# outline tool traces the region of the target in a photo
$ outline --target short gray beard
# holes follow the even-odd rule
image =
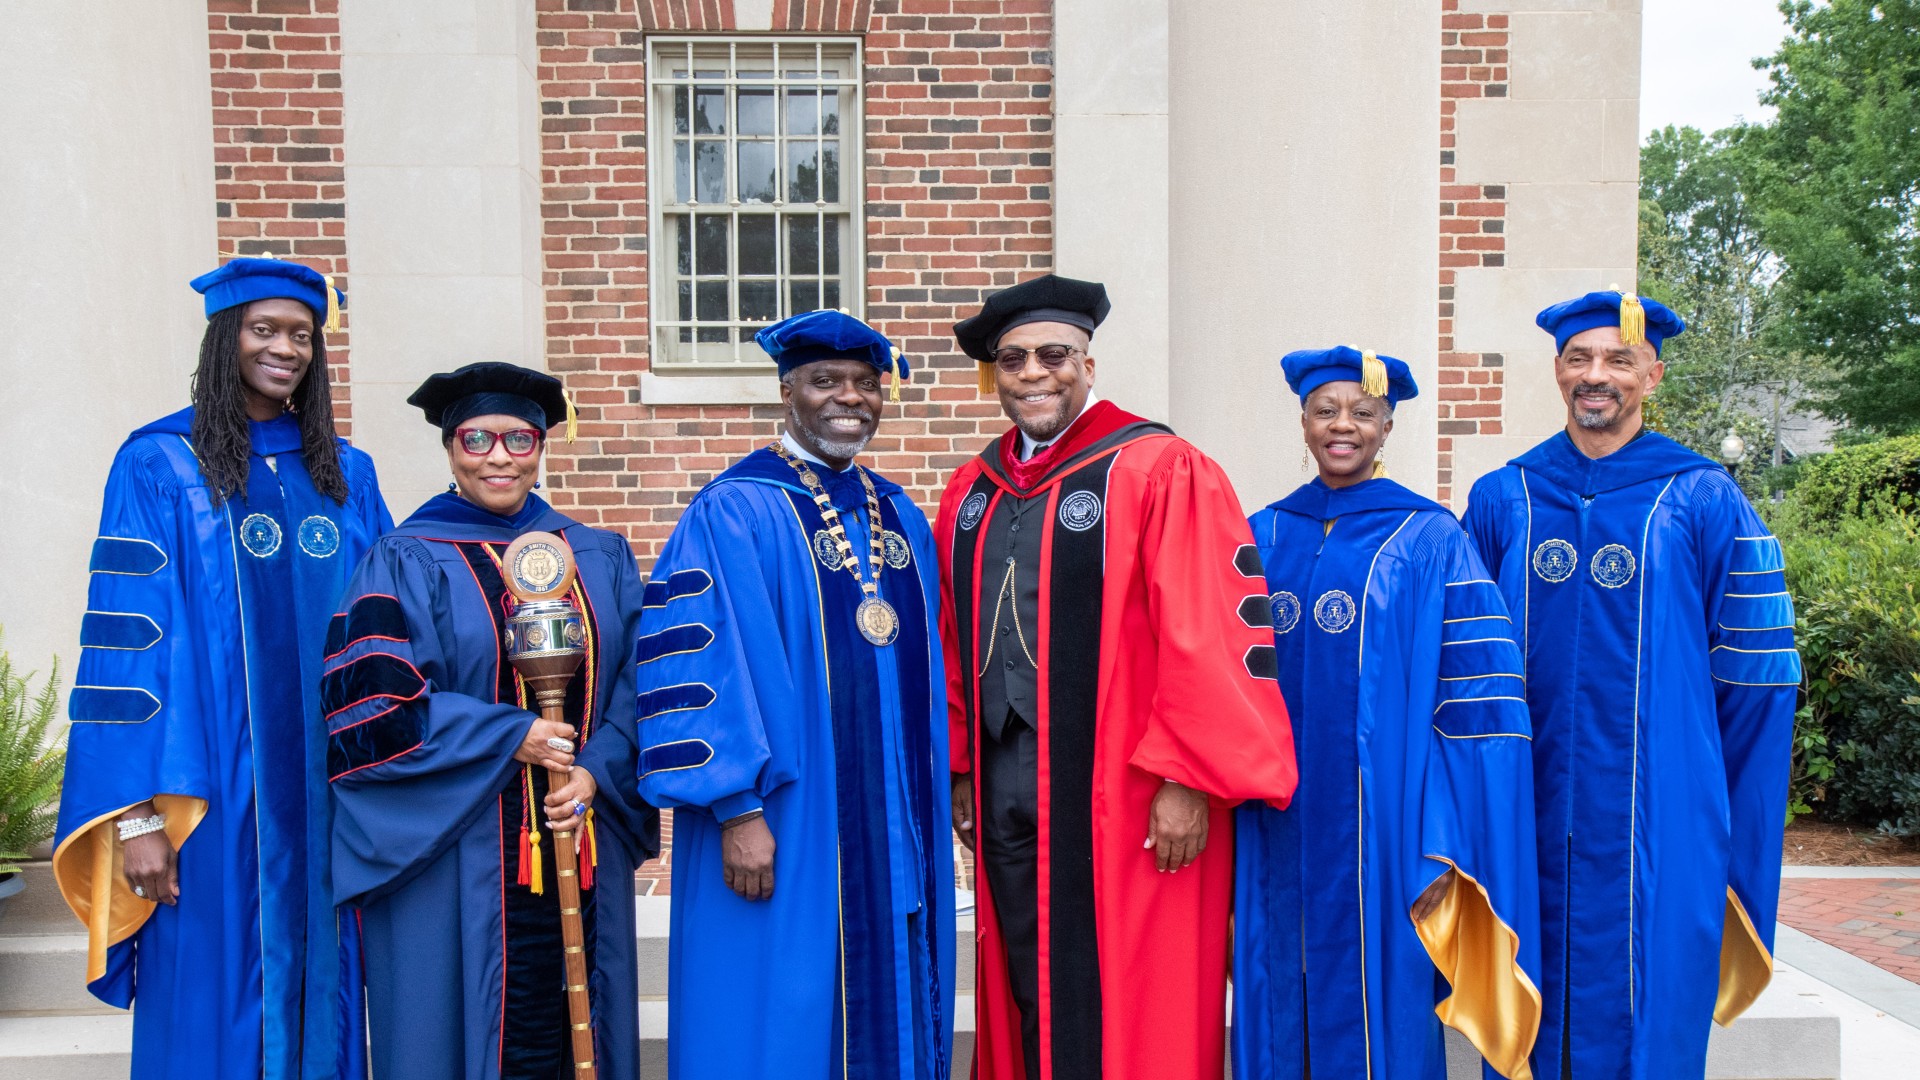
[[[841,439],[824,437],[814,432],[801,430],[796,427],[802,437],[802,441],[808,443],[815,453],[824,458],[852,460],[870,443],[871,435],[853,439]]]
[[[1611,419],[1604,414],[1593,412],[1575,407],[1571,410],[1574,423],[1580,428],[1588,430],[1602,430],[1615,426],[1624,416],[1624,408]],[[1602,394],[1609,397],[1618,405],[1623,405],[1622,398],[1618,390],[1611,386],[1595,384],[1581,384],[1575,388],[1573,395],[1576,399],[1583,392]]]

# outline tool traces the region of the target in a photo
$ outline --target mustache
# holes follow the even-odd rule
[[[1614,386],[1607,384],[1599,384],[1579,383],[1573,390],[1573,396],[1606,396],[1617,402],[1622,399],[1621,392]]]
[[[875,414],[863,409],[824,409],[816,414],[819,419],[824,420],[839,418],[854,418],[870,423],[875,421]]]

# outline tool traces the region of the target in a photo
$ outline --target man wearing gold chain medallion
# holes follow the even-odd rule
[[[672,1077],[857,1077],[942,1080],[949,1074],[953,1005],[953,871],[946,775],[945,681],[937,633],[939,579],[928,522],[899,486],[855,463],[882,415],[884,374],[892,373],[893,401],[909,372],[904,356],[876,331],[844,313],[815,310],[770,326],[755,337],[777,363],[786,413],[783,439],[742,459],[695,495],[655,566],[637,648],[640,790],[652,804],[676,808],[670,949],[669,1071]]]

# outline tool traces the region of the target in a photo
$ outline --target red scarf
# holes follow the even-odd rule
[[[1009,429],[1001,438],[998,450],[1006,474],[1016,488],[1028,492],[1042,482],[1056,464],[1067,461],[1082,449],[1131,424],[1146,422],[1143,418],[1127,412],[1103,399],[1086,410],[1071,423],[1066,433],[1025,461],[1018,458],[1021,434],[1017,427]]]

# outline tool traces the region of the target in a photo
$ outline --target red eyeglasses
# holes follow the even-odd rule
[[[535,429],[515,429],[497,433],[483,429],[473,428],[458,428],[455,432],[456,439],[466,454],[475,457],[485,457],[491,453],[496,443],[504,445],[508,453],[514,457],[527,457],[537,449],[544,435]]]

